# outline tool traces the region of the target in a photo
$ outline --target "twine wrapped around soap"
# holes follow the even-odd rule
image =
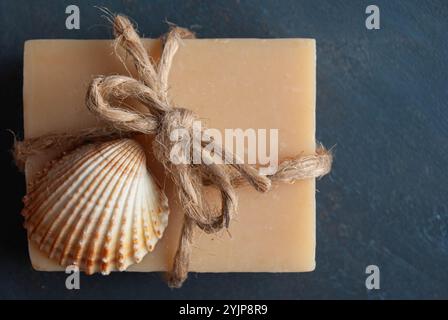
[[[236,188],[246,184],[261,192],[269,191],[273,182],[284,183],[292,183],[297,180],[320,177],[330,172],[332,161],[332,154],[319,144],[315,154],[286,160],[280,164],[276,173],[269,176],[260,175],[258,170],[254,166],[243,164],[216,164],[211,161],[193,165],[183,164],[176,165],[170,162],[170,150],[175,142],[170,140],[170,134],[174,129],[183,128],[192,132],[193,123],[199,117],[190,110],[173,106],[168,95],[168,78],[173,59],[183,38],[195,38],[188,29],[173,27],[163,38],[163,51],[159,63],[152,61],[141,40],[128,18],[119,15],[114,17],[113,23],[116,47],[122,47],[133,60],[138,76],[134,78],[120,75],[104,76],[96,77],[91,83],[87,92],[86,105],[91,112],[106,124],[106,127],[85,129],[74,134],[52,134],[16,143],[14,153],[17,165],[22,167],[29,156],[51,147],[74,148],[87,142],[138,134],[154,135],[152,146],[155,157],[164,167],[168,176],[172,179],[180,202],[184,211],[184,221],[172,271],[169,278],[169,286],[180,287],[187,276],[195,226],[208,233],[215,233],[229,226],[230,221],[237,211],[237,199]],[[219,190],[222,201],[221,209],[216,210],[204,199],[203,188],[206,184]],[[120,102],[129,98],[134,99],[146,108],[143,112],[125,106]],[[210,153],[204,152],[203,147],[192,144],[191,153],[212,159]],[[223,155],[233,155],[218,144],[216,150],[222,150]]]

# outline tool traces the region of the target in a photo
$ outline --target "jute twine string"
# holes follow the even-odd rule
[[[113,20],[115,45],[124,48],[134,63],[138,76],[137,78],[119,75],[99,76],[92,81],[87,92],[86,107],[108,126],[104,128],[94,128],[83,130],[74,134],[52,134],[16,143],[14,152],[17,164],[23,166],[27,158],[48,148],[56,147],[73,148],[89,142],[136,134],[146,134],[154,136],[152,147],[155,157],[163,166],[174,183],[178,197],[184,211],[184,221],[172,271],[169,277],[169,286],[180,287],[187,277],[193,237],[193,230],[195,226],[208,233],[214,233],[228,227],[237,210],[237,197],[235,188],[248,185],[261,192],[269,191],[273,182],[284,183],[292,183],[297,180],[320,177],[330,172],[332,161],[331,153],[322,146],[318,146],[315,154],[289,159],[281,163],[276,173],[269,176],[260,175],[254,166],[243,164],[214,164],[213,161],[203,162],[212,164],[189,165],[185,164],[175,165],[170,161],[170,151],[174,143],[170,138],[170,133],[175,129],[183,128],[192,133],[193,122],[199,118],[190,110],[173,106],[168,96],[168,78],[173,59],[182,39],[195,37],[189,30],[173,26],[163,39],[164,45],[160,61],[156,64],[149,56],[139,36],[128,18],[118,15]],[[203,188],[207,184],[219,190],[222,202],[221,208],[217,210],[203,198]],[[119,102],[129,98],[135,99],[147,109],[140,111],[124,106]],[[191,155],[197,154],[204,160],[210,160],[212,156],[200,146],[191,145]],[[222,150],[223,155],[234,155],[220,146],[216,146],[216,150]]]

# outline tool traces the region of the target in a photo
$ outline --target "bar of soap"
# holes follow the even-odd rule
[[[185,40],[175,57],[169,80],[169,93],[175,105],[192,109],[206,122],[209,128],[279,129],[279,159],[291,156],[313,154],[315,150],[315,108],[316,66],[315,41],[311,39],[280,39],[272,40],[250,39],[203,39],[199,40]],[[312,271],[315,266],[315,180],[311,179],[291,184],[274,186],[269,194],[261,194],[247,187],[239,190],[239,211],[229,230],[211,236],[196,230],[190,270],[198,272],[299,272]],[[89,82],[95,75],[129,74],[113,52],[112,42],[107,40],[32,40],[25,43],[24,70],[24,118],[25,138],[31,138],[51,132],[62,132],[98,125],[97,121],[85,108],[84,99]],[[179,239],[183,214],[170,182],[148,151],[149,165],[161,185],[165,186],[171,209],[168,228],[153,253],[148,254],[141,263],[131,266],[127,271],[163,271],[170,270]],[[36,270],[47,271],[63,270],[55,262],[46,258],[33,243],[29,247],[32,264]],[[27,182],[44,163],[54,156],[54,151],[30,159],[25,167]],[[145,45],[156,60],[160,54],[161,46],[159,40],[144,40]]]

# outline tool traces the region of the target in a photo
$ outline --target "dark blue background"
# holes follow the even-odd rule
[[[3,130],[1,134],[2,158],[2,198],[0,232],[0,298],[223,298],[269,298],[273,299],[332,298],[388,299],[393,298],[448,298],[448,172],[448,116],[447,61],[448,1],[409,0],[365,1],[361,0],[193,1],[55,1],[0,1],[0,48],[1,128],[22,132],[22,57],[24,40],[38,38],[111,38],[111,28],[93,5],[101,5],[133,17],[146,37],[156,37],[167,30],[164,19],[193,29],[202,37],[257,37],[266,38],[289,37],[311,37],[317,39],[318,57],[317,138],[328,146],[336,145],[336,158],[332,174],[318,183],[317,206],[317,270],[311,274],[191,274],[190,279],[181,290],[168,289],[158,274],[114,274],[106,278],[101,276],[81,277],[81,290],[74,292],[65,290],[65,273],[34,273],[28,260],[25,231],[19,214],[25,182],[13,165],[7,149],[11,148],[12,136]],[[70,4],[78,4],[81,10],[81,31],[65,30],[65,7]],[[368,4],[377,4],[381,10],[381,31],[368,31],[365,27],[365,9]],[[370,264],[379,265],[381,272],[381,290],[368,292],[365,287],[365,267]]]

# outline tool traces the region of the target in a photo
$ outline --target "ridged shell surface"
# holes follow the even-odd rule
[[[168,222],[168,201],[147,170],[144,151],[138,143],[129,139],[121,139],[112,141],[85,145],[48,164],[28,186],[28,193],[24,198],[24,208],[22,212],[29,239],[37,245],[50,258],[57,261],[61,266],[76,265],[88,274],[99,272],[106,274],[117,270],[122,271],[132,264],[140,262],[147,253],[153,250],[157,242],[161,237]]]

